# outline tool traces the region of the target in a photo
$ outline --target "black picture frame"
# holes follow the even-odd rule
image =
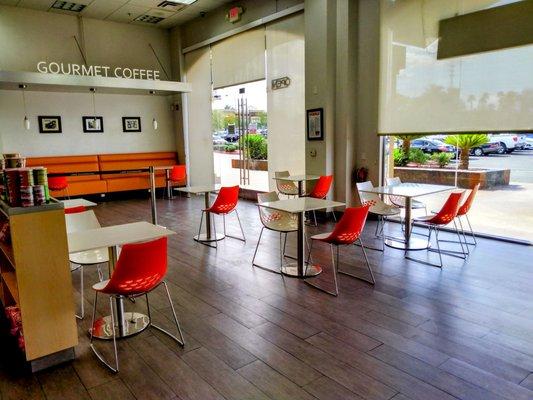
[[[139,117],[122,117],[122,122],[123,132],[141,132],[141,118]],[[135,121],[135,122],[132,126],[130,123]]]
[[[307,140],[311,141],[320,140],[324,140],[324,131],[323,112],[323,108],[316,108],[307,110],[306,115],[306,120]]]
[[[61,116],[38,116],[39,133],[44,134],[51,134],[62,133]]]
[[[86,133],[103,133],[104,131],[103,117],[99,116],[82,116],[82,120],[83,132]],[[95,121],[95,120],[99,122],[96,123],[96,127],[90,125]]]

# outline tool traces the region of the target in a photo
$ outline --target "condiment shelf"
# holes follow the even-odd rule
[[[71,276],[63,204],[52,197],[47,204],[29,207],[12,207],[0,200],[0,217],[9,221],[10,243],[0,241],[0,297],[3,307],[15,306],[19,308],[22,322],[22,331],[24,336],[25,356],[33,371],[39,370],[74,358],[74,347],[78,344]]]

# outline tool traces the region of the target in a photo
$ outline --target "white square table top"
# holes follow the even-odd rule
[[[154,225],[145,221],[131,223],[111,226],[87,230],[72,232],[67,234],[69,253],[74,253],[101,248],[117,246],[126,244],[146,241],[176,234],[175,232],[158,225]]]
[[[317,180],[321,177],[317,175],[290,175],[286,177],[274,177],[273,179],[277,180],[290,181],[297,182],[302,181],[306,181]]]
[[[190,186],[175,188],[179,191],[187,193],[195,194],[199,194],[211,192],[216,192],[220,190],[221,185],[217,184],[213,184],[211,185],[206,185]]]
[[[79,199],[74,199],[62,200],[63,205],[64,203],[64,208],[72,208],[82,206],[89,207],[93,207],[98,205],[95,203],[82,198],[77,198]]]
[[[371,190],[360,190],[361,192],[382,194],[385,195],[390,195],[404,197],[415,197],[433,194],[456,189],[458,189],[454,186],[414,183],[403,183],[396,185],[375,187]]]
[[[260,203],[258,206],[264,207],[281,211],[292,213],[299,213],[303,212],[335,207],[344,206],[345,203],[322,199],[318,199],[307,197],[301,197],[299,198],[291,199]]]

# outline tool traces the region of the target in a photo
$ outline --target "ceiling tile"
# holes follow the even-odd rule
[[[152,8],[157,7],[157,5],[163,1],[164,0],[130,0],[128,4]]]
[[[81,12],[81,15],[85,17],[99,19],[104,19],[126,3],[128,0],[95,0]]]
[[[20,7],[35,9],[40,10],[48,10],[55,1],[56,0],[21,0],[18,4],[17,6]]]
[[[19,1],[20,0],[0,0],[0,5],[3,5],[16,6]]]
[[[148,7],[144,7],[132,5],[128,3],[112,13],[105,19],[120,22],[130,22],[134,19],[140,15],[147,13],[150,9]]]

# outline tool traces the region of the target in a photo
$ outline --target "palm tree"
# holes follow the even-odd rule
[[[459,168],[467,170],[469,167],[469,153],[471,148],[480,146],[488,142],[488,136],[485,134],[461,134],[457,135],[446,136],[445,143],[456,146],[460,151],[460,163]]]
[[[424,137],[426,135],[415,135],[406,134],[402,135],[394,135],[397,139],[402,140],[402,151],[405,158],[406,159],[410,158],[409,157],[410,147],[411,141],[420,138]]]

